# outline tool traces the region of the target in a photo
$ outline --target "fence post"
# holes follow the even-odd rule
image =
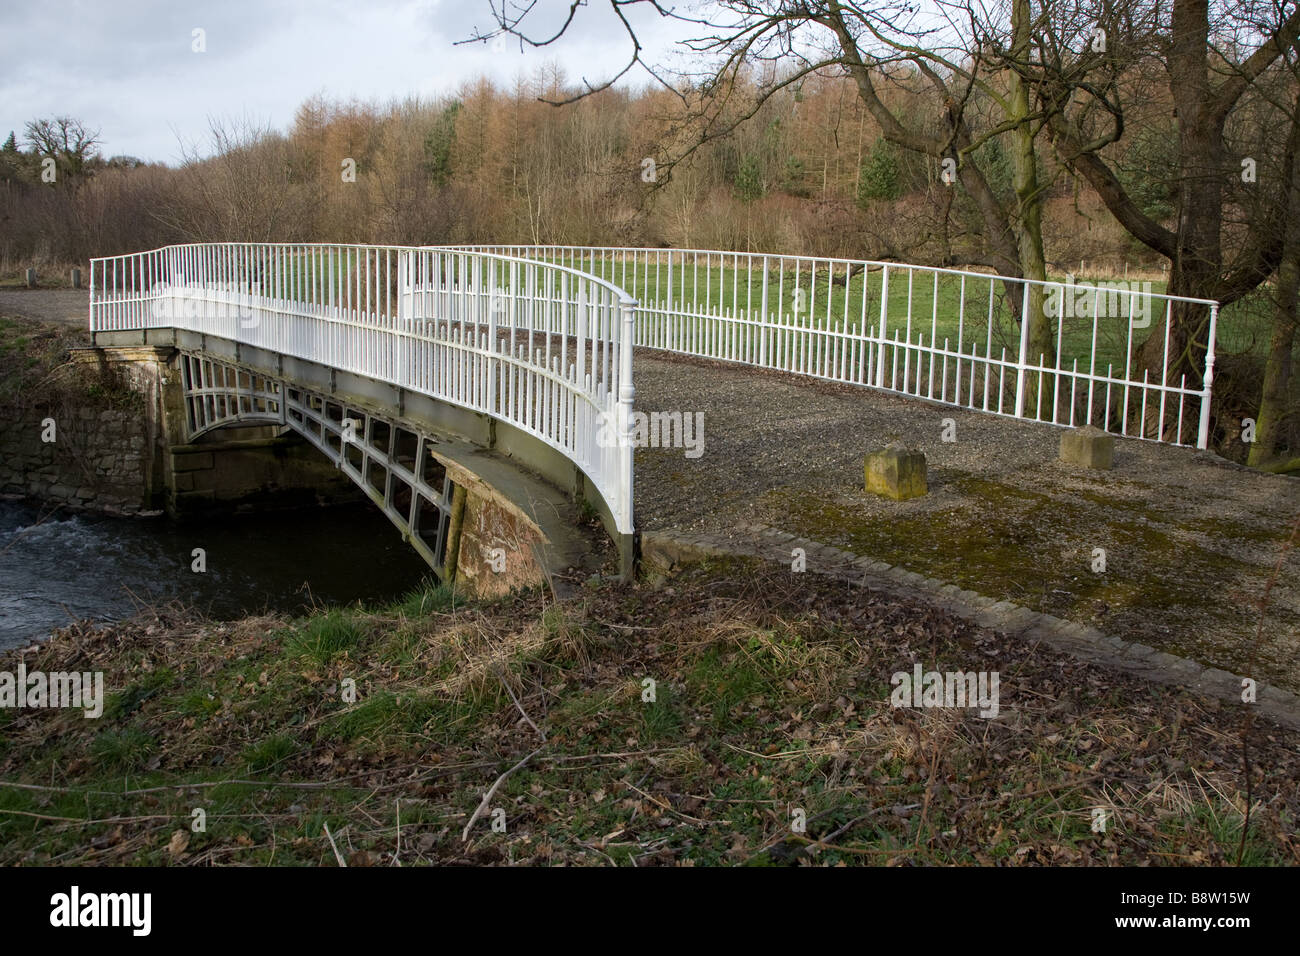
[[[1029,341],[1030,318],[1029,313],[1029,297],[1030,287],[1027,281],[1023,280],[1023,290],[1021,317],[1021,338],[1019,352],[1016,397],[1015,418],[1023,417],[1025,396],[1026,366]]]
[[[762,286],[759,321],[758,325],[759,339],[758,366],[767,368],[766,353],[766,344],[769,318],[768,309],[768,291],[769,257],[764,254],[763,259]]]
[[[673,310],[673,294],[674,288],[673,277],[673,250],[669,249],[667,252],[668,259],[667,270],[667,295],[666,302],[662,304],[664,312]]]
[[[1212,387],[1214,376],[1215,348],[1219,303],[1214,303],[1211,307],[1207,349],[1206,354],[1197,445],[1198,449],[1205,450],[1208,446],[1211,407]]]
[[[633,499],[633,463],[635,434],[633,416],[633,404],[635,396],[633,381],[633,353],[637,300],[629,300],[620,303],[621,337],[619,355],[620,364],[618,401],[619,477],[618,513],[615,517],[620,532],[631,536],[633,529],[632,503]]]
[[[876,387],[883,387],[885,362],[885,345],[887,333],[888,295],[888,266],[886,263],[882,268],[881,301],[880,309],[879,340],[877,351]]]
[[[488,272],[489,295],[488,304],[488,347],[489,351],[485,400],[485,410],[490,414],[495,411],[497,356],[497,316],[499,308],[504,305],[498,280],[496,259],[488,259]],[[479,333],[476,329],[476,338]]]
[[[586,357],[588,328],[588,303],[585,283],[580,282],[578,288],[576,315],[576,342],[577,352],[575,362],[577,388],[585,392]]]

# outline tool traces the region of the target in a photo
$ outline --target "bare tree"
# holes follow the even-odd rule
[[[1277,166],[1266,188],[1243,194],[1241,162],[1291,140],[1297,116],[1277,110],[1264,126],[1251,106],[1262,81],[1300,34],[1300,8],[1291,0],[1014,0],[1008,6],[963,0],[849,2],[838,0],[718,0],[706,16],[686,17],[646,0],[653,13],[702,26],[701,35],[684,43],[713,64],[679,88],[698,125],[690,148],[729,133],[756,113],[766,100],[810,74],[836,70],[849,76],[887,140],[936,162],[956,159],[960,186],[982,221],[983,250],[960,258],[989,265],[1006,276],[1047,278],[1042,238],[1043,158],[1039,135],[1047,133],[1065,167],[1091,185],[1112,215],[1134,238],[1170,261],[1169,293],[1231,304],[1257,288],[1281,267],[1286,246],[1292,164]],[[1162,322],[1139,348],[1135,364],[1158,379],[1198,381],[1206,363],[1208,309],[1188,303],[1174,305],[1168,341]],[[1152,212],[1135,192],[1150,186],[1149,177],[1128,177],[1118,163],[1129,137],[1162,105],[1173,110],[1172,216]],[[497,31],[535,45],[552,43],[570,27],[582,3],[573,3],[563,24],[543,37],[530,37],[527,24],[536,4],[492,0]],[[1284,303],[1277,313],[1265,391],[1273,422],[1285,395],[1280,357],[1293,338]],[[1013,167],[1013,196],[999,195],[979,151],[994,139],[1008,143]],[[1038,297],[1030,297],[1030,354],[1049,351],[1052,336]],[[915,90],[928,87],[930,108],[906,114],[891,102],[888,90]],[[783,72],[746,94],[745,69],[779,64]],[[607,0],[621,19],[639,0]],[[625,71],[642,62],[642,46],[634,38]],[[1017,296],[1008,297],[1019,319]],[[1157,74],[1164,92],[1152,88]]]
[[[60,176],[73,183],[87,173],[89,164],[96,156],[99,143],[99,132],[89,130],[80,120],[65,116],[49,119],[39,119],[26,123],[25,138],[30,147],[41,156],[53,158]]]
[[[214,119],[210,123],[212,157],[201,157],[193,147],[185,147],[186,160],[157,214],[160,221],[191,241],[233,241],[256,242],[305,240],[311,237],[315,209],[308,183],[294,172],[292,145],[282,136],[249,124],[229,124]]]
[[[1279,267],[1285,233],[1280,224],[1287,209],[1285,176],[1268,183],[1272,200],[1254,204],[1261,216],[1241,230],[1224,230],[1233,213],[1232,190],[1242,183],[1242,155],[1232,141],[1233,121],[1246,107],[1258,82],[1300,35],[1300,9],[1290,0],[1250,0],[1212,3],[1208,0],[1174,0],[1168,8],[1155,0],[1129,0],[1118,5],[1097,3],[1098,22],[1109,26],[1110,57],[1085,60],[1060,45],[1043,47],[1037,63],[1023,65],[1042,97],[1054,141],[1067,165],[1090,184],[1130,235],[1170,261],[1169,293],[1233,303],[1257,287]],[[1146,63],[1160,67],[1176,119],[1177,159],[1174,224],[1169,224],[1148,213],[1117,170],[1111,148],[1127,134],[1134,114],[1142,115],[1144,93],[1120,79],[1145,72]],[[1161,327],[1143,346],[1140,364],[1175,381],[1184,373],[1197,378],[1205,365],[1207,310],[1185,305],[1176,307],[1167,351]],[[1244,132],[1254,140],[1289,141],[1297,117],[1283,118],[1283,126],[1264,129],[1251,123]],[[1166,11],[1170,14],[1169,29],[1163,28]]]

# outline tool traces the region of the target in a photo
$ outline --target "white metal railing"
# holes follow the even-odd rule
[[[200,332],[361,374],[507,421],[563,453],[586,473],[610,508],[619,533],[632,533],[632,344],[637,302],[610,282],[563,265],[499,253],[458,249],[383,246],[226,243],[179,245],[136,254],[91,260],[90,329],[93,333],[168,327]]]
[[[1218,303],[1152,292],[1150,282],[1087,283],[1037,282],[978,272],[871,261],[699,250],[555,246],[461,246],[560,264],[612,281],[638,300],[636,345],[885,389],[961,407],[1066,426],[1090,424],[1142,439],[1208,446]],[[1174,309],[1198,309],[1205,322],[1206,357],[1200,382],[1167,380]],[[1018,317],[1040,310],[1051,321],[1051,351],[1033,356],[1028,324]],[[1164,335],[1158,374],[1137,370],[1137,349],[1152,333]]]

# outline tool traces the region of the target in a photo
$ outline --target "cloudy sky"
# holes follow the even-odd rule
[[[485,74],[503,84],[554,61],[572,79],[606,80],[624,66],[631,48],[603,0],[593,0],[558,45],[521,54],[515,41],[495,49],[485,44],[453,45],[493,25],[488,0],[135,0],[39,0],[27,4],[5,0],[0,6],[0,139],[14,129],[21,140],[27,120],[69,114],[101,132],[102,153],[175,163],[182,154],[182,143],[206,152],[209,117],[287,128],[299,103],[318,92],[331,99],[377,101],[452,93],[460,84]],[[632,9],[633,20],[652,58],[672,57],[675,39],[694,35],[689,27]],[[559,25],[569,6],[568,0],[537,0],[537,28]],[[193,52],[195,29],[202,29],[207,52]],[[649,78],[638,71],[631,82],[642,85]]]

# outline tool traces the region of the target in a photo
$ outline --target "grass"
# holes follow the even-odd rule
[[[1094,482],[1094,490],[1055,487],[1050,480],[1028,484],[951,469],[932,476],[951,495],[943,505],[883,520],[863,508],[855,494],[810,495],[779,488],[765,494],[764,503],[782,513],[786,530],[862,555],[867,555],[982,594],[1001,596],[1034,610],[1085,623],[1235,673],[1250,656],[1258,619],[1242,610],[1259,590],[1287,537],[1285,524],[1184,516],[1172,512],[1152,513],[1150,501],[1125,498],[1121,490]],[[1259,678],[1295,690],[1294,635],[1300,620],[1286,602],[1275,602],[1256,666]],[[1106,549],[1107,573],[1092,572],[1092,548]],[[1247,543],[1245,551],[1231,545]]]
[[[727,256],[713,256],[708,269],[675,261],[671,281],[665,255],[634,270],[630,263],[609,258],[585,258],[577,266],[616,284],[644,304],[690,303],[701,314],[761,315],[764,302],[770,315],[780,315],[783,322],[858,334],[865,323],[870,334],[879,334],[881,289],[886,286],[886,339],[945,343],[968,354],[974,342],[982,355],[1006,353],[1013,361],[1019,352],[1019,333],[1005,290],[993,276],[988,280],[893,266],[886,285],[878,271],[844,279],[845,266],[810,268],[810,264],[770,257],[770,274],[726,264]],[[1218,325],[1218,351],[1264,356],[1271,319],[1267,289],[1223,309]],[[1128,333],[1126,305],[1122,316],[1097,320],[1098,372],[1109,363],[1122,373]],[[1057,328],[1065,330],[1061,348],[1063,368],[1078,357],[1081,370],[1087,370],[1094,325],[1089,317],[1065,316]],[[1163,306],[1153,301],[1149,328],[1134,328],[1134,346],[1163,323]],[[1159,296],[1166,289],[1163,281],[1150,281],[1150,292]],[[1066,282],[1066,276],[1053,276],[1054,281]]]
[[[95,737],[91,743],[90,752],[94,759],[108,771],[122,773],[143,769],[145,762],[154,753],[155,743],[153,738],[137,727],[127,727],[120,730],[106,730]]]
[[[89,364],[74,366],[67,364],[68,349],[87,344],[86,331],[71,326],[50,324],[24,318],[0,315],[0,405],[14,415],[24,415],[31,406],[54,411],[77,408],[87,403],[126,409],[138,409],[142,398],[126,384],[118,371]]]
[[[99,721],[60,711],[11,711],[0,750],[0,863],[275,864],[334,865],[322,828],[327,822],[349,864],[504,863],[603,865],[1117,864],[1230,862],[1240,835],[1243,782],[1237,761],[1233,716],[1179,691],[1142,684],[850,586],[746,563],[718,561],[631,586],[594,583],[563,604],[536,593],[471,604],[439,588],[422,589],[388,606],[329,611],[293,621],[271,616],[222,625],[175,615],[62,632],[27,661],[28,668],[61,669],[78,656],[104,673],[115,703]],[[1271,729],[1254,740],[1256,801],[1246,861],[1264,865],[1300,862],[1294,826],[1300,765],[1292,735]],[[998,669],[1002,676],[1001,716],[989,722],[963,711],[898,710],[889,706],[890,674],[916,662],[938,669]],[[460,834],[489,785],[514,766],[488,808],[505,814],[506,832],[494,832],[486,814],[463,843]],[[208,824],[178,853],[167,848],[200,807]],[[1091,829],[1096,806],[1112,814],[1105,834]],[[355,682],[355,700],[341,693],[345,679]]]
[[[308,657],[320,663],[327,663],[336,656],[356,646],[363,636],[362,626],[356,614],[347,610],[334,608],[308,619],[289,633],[285,639],[285,649],[291,656]]]
[[[248,771],[253,774],[263,773],[271,770],[291,757],[296,751],[296,742],[287,735],[278,734],[264,738],[247,748],[243,755]]]

